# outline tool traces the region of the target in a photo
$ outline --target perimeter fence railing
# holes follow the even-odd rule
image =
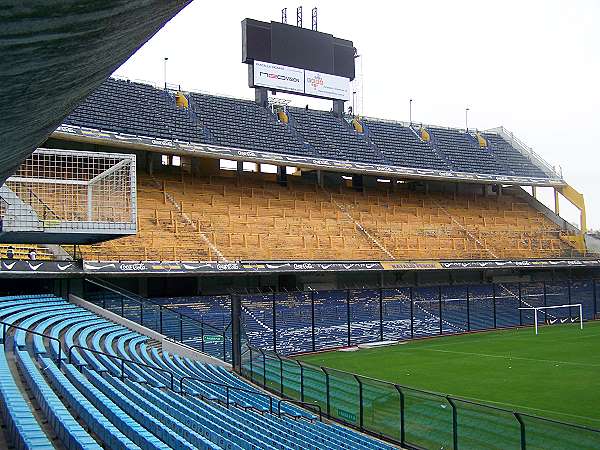
[[[574,304],[582,303],[583,321],[598,317],[600,305],[598,300],[600,281],[591,279],[575,279],[571,280],[507,283],[385,288],[305,291],[260,293],[242,296],[242,323],[252,346],[286,355],[311,352],[375,342],[390,341],[534,325],[534,313],[518,308]],[[578,322],[578,310],[546,310],[539,318],[546,324]]]
[[[108,281],[86,278],[83,282],[83,299],[124,318],[132,321],[157,332],[173,340],[226,362],[231,362],[232,352],[231,329],[230,322],[222,328],[218,328],[164,305],[157,303],[124,290]]]
[[[242,355],[242,375],[254,383],[284,398],[302,402],[310,410],[309,404],[315,404],[314,411],[320,408],[324,416],[359,430],[392,442],[406,448],[429,449],[551,449],[600,449],[600,430],[541,417],[526,413],[497,407],[452,396],[413,388],[325,367],[319,367],[249,346]]]

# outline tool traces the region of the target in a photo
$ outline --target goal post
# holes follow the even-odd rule
[[[552,306],[530,307],[521,307],[517,309],[522,310],[534,310],[534,318],[535,334],[538,335],[538,311],[542,311],[550,309],[566,308],[570,311],[571,308],[579,308],[579,319],[580,329],[583,329],[583,324],[582,303],[574,303],[576,304],[556,305]]]

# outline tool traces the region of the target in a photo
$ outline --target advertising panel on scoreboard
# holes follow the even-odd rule
[[[335,99],[342,100],[350,100],[351,88],[349,79],[344,77],[305,70],[305,93],[312,96]]]
[[[300,94],[321,98],[342,100],[347,101],[351,99],[351,86],[348,78],[297,68],[255,60],[253,64],[253,74],[251,78],[253,87],[262,87],[273,90],[284,92]]]
[[[265,87],[271,89],[304,94],[304,70],[286,66],[259,61],[254,61],[253,81],[255,86]]]

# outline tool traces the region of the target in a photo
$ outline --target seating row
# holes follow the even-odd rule
[[[0,405],[10,443],[18,448],[137,449],[193,448],[198,449],[390,449],[394,447],[338,425],[319,422],[313,414],[288,403],[283,404],[281,416],[271,411],[271,403],[277,402],[222,367],[199,362],[160,350],[145,336],[95,315],[87,310],[51,295],[0,297],[0,318],[4,324],[18,326],[0,337],[10,345],[0,347]],[[21,383],[27,386],[32,398],[20,387]]]

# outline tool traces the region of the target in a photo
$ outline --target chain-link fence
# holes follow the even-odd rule
[[[290,399],[319,405],[325,415],[352,427],[398,444],[406,448],[443,449],[540,449],[600,449],[600,430],[539,417],[458,398],[399,385],[329,368],[312,366],[300,361],[286,358],[274,353],[248,347],[242,357],[242,375],[269,390]]]

